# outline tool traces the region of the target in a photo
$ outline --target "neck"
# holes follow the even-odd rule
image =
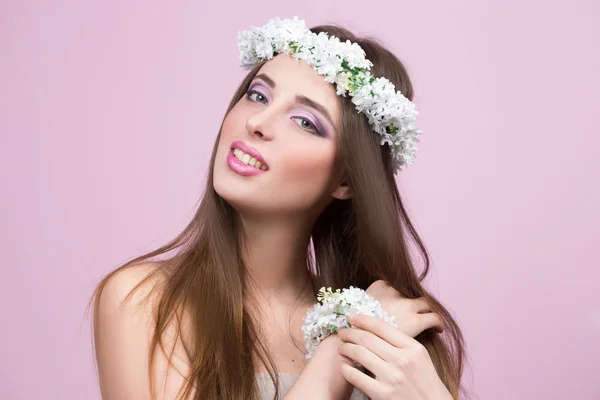
[[[239,215],[242,250],[242,258],[250,276],[249,289],[259,300],[266,301],[278,300],[276,302],[290,305],[301,297],[300,301],[307,296],[314,297],[309,281],[310,272],[306,263],[306,255],[310,240],[310,230],[313,224],[306,218],[276,217],[252,217]]]

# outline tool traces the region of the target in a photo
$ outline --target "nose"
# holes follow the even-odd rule
[[[265,140],[272,140],[273,138],[276,114],[275,107],[266,107],[247,118],[246,125],[247,132],[251,135],[255,135]]]

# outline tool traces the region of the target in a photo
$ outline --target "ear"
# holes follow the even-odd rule
[[[332,191],[331,196],[337,199],[344,200],[348,199],[352,196],[352,192],[350,188],[347,184],[346,182],[343,182]]]

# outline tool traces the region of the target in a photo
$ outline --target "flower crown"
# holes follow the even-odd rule
[[[381,136],[380,145],[388,144],[392,151],[394,172],[398,172],[405,165],[412,164],[417,150],[418,136],[421,132],[414,125],[417,114],[414,104],[403,95],[387,78],[371,76],[370,69],[373,64],[365,58],[365,53],[359,45],[350,41],[342,42],[336,37],[323,32],[315,34],[306,27],[305,22],[294,17],[292,20],[275,18],[262,27],[253,27],[249,30],[238,33],[238,46],[242,67],[251,68],[262,61],[272,59],[275,54],[286,54],[303,61],[314,68],[317,73],[324,76],[325,81],[336,84],[336,94],[345,97],[348,92],[357,110],[365,114],[374,131]]]

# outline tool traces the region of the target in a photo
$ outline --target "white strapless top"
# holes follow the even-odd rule
[[[256,376],[257,381],[262,400],[274,400],[275,388],[270,376],[266,373],[258,373]],[[280,397],[276,400],[280,400],[289,390],[299,375],[298,374],[280,373],[279,376],[279,389]],[[357,388],[354,389],[349,400],[367,400],[368,398],[364,393]]]

